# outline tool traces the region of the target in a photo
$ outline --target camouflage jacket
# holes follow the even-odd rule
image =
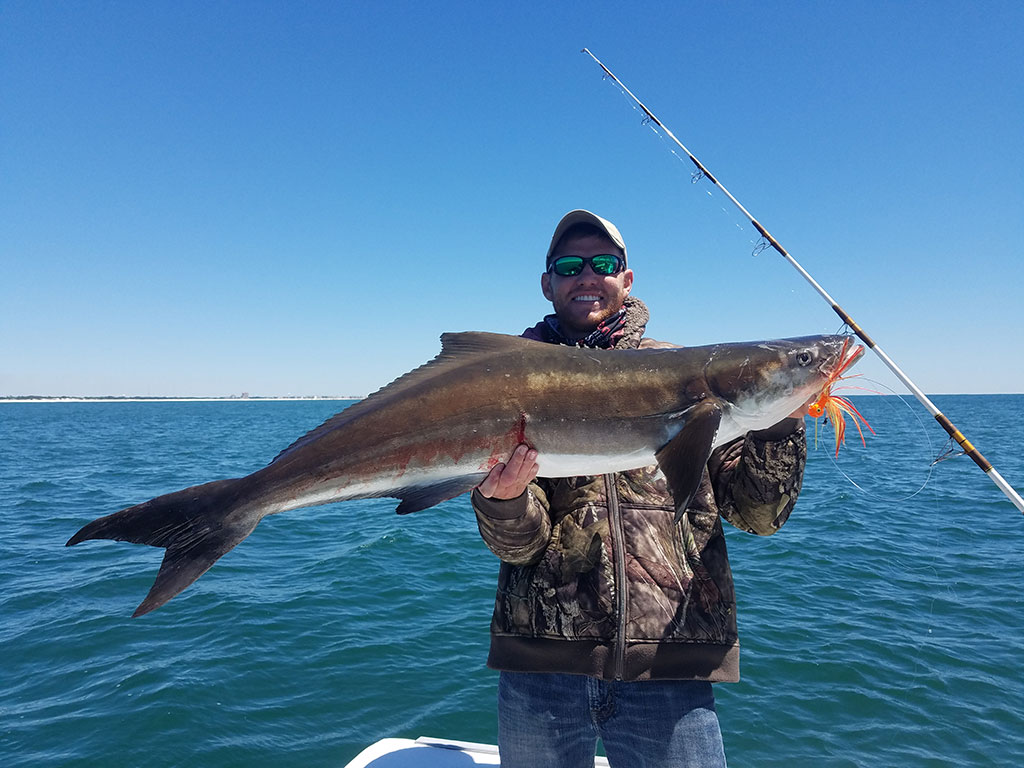
[[[739,679],[739,650],[734,589],[721,519],[752,534],[771,535],[786,521],[799,494],[806,454],[803,420],[789,419],[762,433],[751,433],[717,449],[710,458],[699,489],[679,524],[672,523],[676,508],[657,465],[610,475],[554,479],[538,478],[520,498],[506,501],[487,499],[474,490],[473,501],[482,538],[501,560],[488,665],[503,670],[581,673],[606,679],[693,679],[734,682]],[[647,347],[661,344],[641,337],[642,328],[617,339],[615,346]]]

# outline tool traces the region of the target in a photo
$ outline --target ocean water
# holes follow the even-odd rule
[[[466,497],[399,518],[391,500],[349,502],[268,517],[247,540],[168,606],[136,620],[128,617],[151,585],[162,551],[111,541],[62,546],[81,525],[100,515],[190,484],[250,473],[345,402],[0,403],[0,766],[340,766],[379,737],[427,735],[493,743],[496,675],[484,668],[497,562],[480,541]],[[837,460],[826,428],[812,449],[801,498],[789,523],[770,539],[727,533],[738,591],[743,681],[715,688],[731,766],[1024,766],[1024,518],[969,459],[955,456],[930,467],[946,436],[918,405],[888,396],[855,399],[876,432],[862,446],[852,426]],[[936,396],[936,402],[1017,489],[1024,487],[1024,396]]]

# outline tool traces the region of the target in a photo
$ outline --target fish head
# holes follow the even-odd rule
[[[849,335],[828,335],[734,344],[721,344],[713,348],[705,369],[705,376],[709,389],[723,403],[724,421],[730,422],[729,434],[737,436],[748,431],[767,428],[777,423],[816,397],[827,384],[835,370],[848,367],[863,354],[863,346],[851,346]]]

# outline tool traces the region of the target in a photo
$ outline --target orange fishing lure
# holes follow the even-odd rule
[[[829,376],[818,399],[808,407],[808,412],[815,420],[825,414],[833,426],[835,433],[835,455],[838,456],[840,446],[845,444],[846,415],[850,414],[863,444],[867,445],[859,421],[874,435],[873,429],[863,416],[848,399],[833,394],[833,387],[837,382],[856,377],[842,375],[857,359],[862,348],[858,347],[847,354],[850,339],[846,339],[840,354],[840,363]]]

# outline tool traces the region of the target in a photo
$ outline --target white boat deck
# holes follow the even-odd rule
[[[415,740],[399,738],[387,738],[370,745],[344,767],[347,768],[468,768],[475,765],[501,766],[497,747],[493,745],[421,737]],[[595,757],[596,768],[607,768],[608,763],[605,757]]]

